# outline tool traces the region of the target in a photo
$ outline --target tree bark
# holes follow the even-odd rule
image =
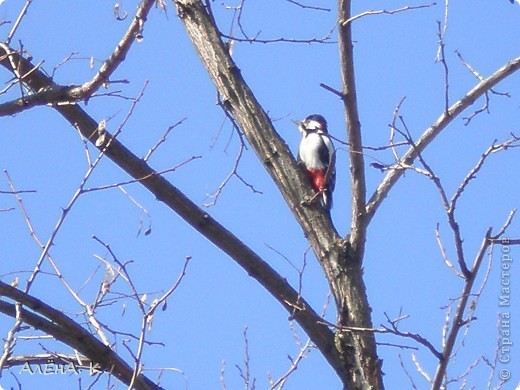
[[[312,195],[312,190],[286,145],[274,128],[271,122],[245,81],[239,69],[232,59],[213,20],[200,0],[174,0],[179,16],[200,57],[217,88],[226,109],[231,113],[258,157],[277,185],[308,239],[328,281],[335,300],[338,317],[338,330],[336,334],[334,355],[338,354],[340,361],[333,366],[347,389],[382,389],[381,366],[377,355],[374,335],[371,331],[355,332],[346,329],[346,327],[371,328],[371,310],[368,304],[361,268],[365,236],[362,220],[365,206],[364,172],[360,177],[362,181],[357,190],[359,195],[356,199],[358,221],[351,240],[340,238],[329,217],[318,207],[306,207],[301,205],[306,196]],[[358,161],[354,174],[363,169],[362,159]]]
[[[131,385],[133,376],[133,370],[116,352],[93,336],[81,326],[60,311],[53,308],[36,298],[0,281],[0,296],[5,296],[23,305],[18,314],[15,305],[0,300],[0,312],[15,318],[19,318],[25,323],[43,332],[68,345],[85,356],[94,364],[100,364],[92,368],[109,372],[125,384]],[[136,377],[134,385],[137,390],[159,390],[163,389],[146,376],[142,374]]]
[[[139,182],[167,206],[239,264],[249,275],[257,280],[272,296],[276,298],[305,331],[340,377],[344,371],[344,366],[334,344],[334,334],[305,300],[289,283],[244,243],[189,199],[179,190],[106,131],[103,144],[97,144],[98,136],[98,123],[92,118],[78,105],[72,102],[68,104],[57,104],[71,98],[66,94],[61,94],[53,106],[71,125],[78,129],[83,136],[104,152],[106,156]],[[46,91],[54,97],[58,91],[65,91],[64,87],[56,84],[40,70],[35,68],[32,63],[4,45],[0,47],[0,64],[17,75],[23,75],[23,82],[33,91],[41,95],[41,91]],[[301,179],[289,178],[294,184],[305,183],[303,174],[298,169]],[[22,107],[24,98],[19,100]],[[296,163],[291,159],[296,169]],[[323,221],[328,221],[321,215]],[[309,185],[308,192],[312,191]],[[319,236],[319,230],[315,234]]]
[[[338,26],[342,84],[342,98],[344,105],[348,142],[350,147],[349,151],[352,207],[351,224],[351,230],[349,238],[350,249],[345,260],[345,270],[341,277],[341,299],[338,314],[338,323],[339,327],[337,333],[338,347],[345,356],[345,360],[350,363],[351,380],[350,388],[357,389],[383,389],[381,362],[378,358],[374,333],[369,331],[358,333],[353,333],[343,330],[351,327],[372,329],[371,311],[366,294],[362,268],[365,250],[366,234],[368,222],[366,215],[366,185],[361,126],[357,103],[357,90],[355,80],[354,55],[351,23],[345,23],[351,16],[351,0],[338,0]]]
[[[462,98],[446,110],[387,173],[367,204],[361,126],[357,105],[352,36],[351,0],[338,0],[339,44],[343,85],[342,92],[348,136],[352,197],[351,233],[345,238],[340,236],[326,213],[318,207],[304,206],[303,202],[314,194],[305,176],[296,163],[289,149],[275,129],[232,59],[213,18],[200,0],[174,0],[180,18],[222,99],[224,108],[232,115],[265,168],[275,182],[307,238],[325,274],[336,304],[337,324],[329,327],[288,282],[238,238],[187,198],[184,194],[108,133],[99,149],[199,232],[232,258],[276,298],[305,331],[336,372],[346,389],[383,389],[381,363],[378,359],[369,305],[364,284],[362,266],[368,225],[384,199],[405,170],[420,154],[459,114],[500,81],[520,69],[520,57],[509,62],[491,76],[482,80]],[[37,105],[51,105],[91,142],[96,143],[98,123],[75,102],[88,98],[104,82],[123,60],[154,2],[143,0],[127,34],[91,82],[79,87],[57,85],[37,67],[4,44],[0,44],[0,64],[11,71],[20,82],[30,87],[32,93],[0,105],[0,116],[16,114]],[[57,337],[64,330],[57,325],[64,320],[58,312],[4,284],[0,283],[3,294],[22,304],[21,317],[27,323]],[[62,340],[73,347],[77,341],[74,331],[82,338],[92,337],[94,346],[87,346],[93,354],[109,353],[102,344],[97,346],[95,337],[71,326],[71,338],[63,336]],[[458,330],[456,326],[436,375],[434,388],[441,385]],[[14,317],[17,313],[14,304],[0,300],[0,311]],[[121,360],[120,373],[113,373],[122,380],[132,369]],[[458,327],[468,299],[461,301],[460,317],[454,319]],[[143,388],[154,388],[154,384],[143,377]]]
[[[371,389],[382,388],[380,366],[376,351],[373,333],[369,331],[350,331],[346,327],[371,328],[370,309],[366,295],[361,266],[364,238],[344,239],[337,233],[328,214],[319,207],[301,205],[314,194],[306,177],[297,164],[286,144],[274,129],[270,120],[243,79],[239,69],[231,58],[210,15],[199,0],[180,0],[175,2],[180,17],[202,60],[221,95],[224,107],[231,113],[258,157],[277,185],[308,239],[323,270],[335,300],[338,317],[337,327],[338,331],[334,334],[302,297],[272,268],[240,240],[187,198],[176,188],[107,132],[104,143],[98,146],[110,158],[207,238],[229,255],[253,277],[259,281],[296,319],[335,371],[346,389]],[[50,104],[91,142],[96,143],[98,123],[76,104],[70,93],[72,88],[58,85],[16,52],[3,45],[0,49],[0,64],[10,70],[37,94],[37,102],[32,102],[32,95],[21,98],[15,105],[18,112],[42,101]]]

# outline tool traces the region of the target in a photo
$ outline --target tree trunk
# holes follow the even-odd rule
[[[302,200],[314,193],[286,145],[274,128],[267,115],[247,85],[239,69],[232,59],[212,18],[200,0],[174,0],[178,14],[184,26],[221,97],[225,109],[232,115],[260,160],[277,185],[308,239],[328,281],[335,300],[338,314],[334,350],[328,351],[321,351],[336,371],[346,389],[382,389],[381,365],[377,355],[374,335],[371,331],[371,312],[366,295],[361,266],[365,236],[364,229],[357,229],[353,239],[345,240],[340,237],[325,212],[319,208],[302,206]],[[366,328],[366,331],[351,331],[344,327]],[[358,204],[364,203],[364,196],[358,199]],[[364,175],[362,181],[364,186]]]

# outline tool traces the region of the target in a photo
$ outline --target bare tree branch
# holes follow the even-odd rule
[[[169,126],[163,135],[156,143],[156,144],[151,147],[143,159],[146,162],[158,148],[162,143],[166,142],[166,140],[170,132],[174,129],[179,126],[185,121],[188,119],[185,117],[173,124],[173,125]]]
[[[93,79],[78,87],[59,86],[53,82],[47,83],[44,88],[36,90],[29,96],[25,96],[10,102],[0,104],[0,116],[13,115],[29,108],[40,105],[63,103],[70,103],[84,99],[88,100],[102,85],[110,83],[110,77],[124,60],[134,41],[142,35],[143,26],[148,14],[156,0],[143,0],[139,7],[133,20],[125,34],[111,55],[103,64]],[[15,52],[9,48],[8,44],[0,43],[0,60],[5,67],[9,68],[4,62],[9,62]],[[20,72],[12,64],[10,70],[14,72],[18,79],[22,81],[29,76],[28,72]],[[34,71],[36,67],[29,71]],[[31,4],[29,0],[27,4]]]
[[[439,117],[419,138],[415,143],[415,147],[410,147],[394,168],[389,170],[385,177],[373,194],[367,205],[367,223],[374,217],[375,213],[392,188],[403,174],[404,170],[399,166],[410,166],[419,154],[456,118],[466,109],[472,105],[476,100],[500,82],[520,69],[520,57],[517,57],[503,66],[487,78],[480,82],[463,97],[452,105],[447,111],[442,113]]]
[[[343,86],[342,92],[346,118],[348,141],[350,148],[349,156],[350,158],[352,209],[352,215],[350,241],[355,262],[362,262],[366,236],[365,207],[366,190],[364,160],[362,150],[362,144],[361,125],[359,117],[357,102],[354,65],[353,52],[352,33],[350,24],[343,23],[350,18],[350,0],[341,0],[339,3],[339,17],[340,21],[339,40]]]
[[[417,6],[405,6],[398,9],[390,10],[371,10],[365,11],[357,15],[348,18],[348,19],[341,21],[341,25],[346,26],[344,25],[350,24],[354,21],[366,16],[386,14],[387,15],[391,15],[402,12],[424,8],[428,8],[437,4],[435,3],[426,4]]]
[[[439,44],[438,52],[436,60],[442,64],[444,72],[444,91],[445,111],[447,112],[449,108],[449,68],[447,64],[445,54],[445,50],[444,35],[447,27],[447,23],[444,24],[444,28],[441,27],[441,22],[439,21],[437,22],[438,30],[438,37],[439,41],[438,46]]]
[[[282,390],[286,382],[293,373],[297,370],[298,366],[302,361],[308,354],[312,346],[311,340],[309,339],[303,344],[299,337],[295,328],[291,321],[290,325],[295,341],[299,348],[299,352],[295,358],[292,358],[289,354],[287,357],[291,363],[290,368],[279,378],[275,381],[271,381],[269,389],[272,390]]]
[[[96,146],[107,156],[169,207],[204,236],[232,258],[275,297],[295,319],[334,366],[341,372],[338,356],[334,354],[334,336],[328,327],[320,323],[321,318],[312,308],[289,284],[289,283],[253,251],[228,230],[190,200],[185,195],[112,136],[106,131],[103,143]],[[95,143],[98,139],[98,122],[94,120],[78,105],[57,105],[55,109],[90,142]],[[2,52],[0,47],[0,64],[12,71],[12,61],[16,65],[14,69],[21,69],[22,73],[34,68],[30,62],[13,51],[8,51],[10,60],[1,60]],[[33,90],[39,90],[53,84],[52,80],[40,71],[35,71],[23,81]],[[300,183],[294,188],[286,183],[293,193],[294,199],[300,199],[305,187],[308,193],[312,193],[310,186],[303,187],[306,183],[302,172],[297,169],[295,161],[294,168],[301,181],[291,178],[291,183]],[[330,222],[320,209],[299,208],[315,216],[314,224],[320,222],[330,226]],[[268,154],[275,161],[279,149],[273,146],[269,146],[272,151]]]
[[[208,194],[206,198],[213,199],[203,205],[206,207],[210,207],[216,205],[218,199],[222,192],[233,176],[235,176],[247,187],[254,193],[260,194],[264,193],[262,191],[258,190],[251,184],[245,181],[242,177],[238,172],[238,167],[242,157],[243,152],[245,148],[245,144],[240,136],[240,141],[239,150],[234,162],[233,166],[231,170],[226,177],[219,186],[212,194]]]
[[[418,390],[418,388],[415,383],[412,377],[406,368],[403,361],[401,354],[399,354],[399,361],[402,368],[405,374],[410,382],[410,386],[411,385],[413,390]]]
[[[370,309],[368,305],[362,274],[359,255],[363,253],[365,232],[362,221],[364,217],[364,177],[362,157],[356,157],[356,164],[353,174],[358,176],[355,192],[357,196],[354,212],[356,223],[353,232],[355,238],[349,241],[356,247],[349,249],[347,242],[339,237],[327,215],[318,207],[302,207],[302,201],[313,192],[284,142],[276,132],[266,114],[245,82],[237,66],[230,56],[226,46],[220,39],[221,35],[199,0],[175,0],[178,13],[201,59],[214,82],[222,98],[223,103],[233,116],[253,149],[277,185],[290,208],[307,236],[317,258],[324,270],[336,302],[336,306],[339,316],[345,320],[352,321],[351,325],[370,325]],[[373,334],[345,334],[353,340],[338,341],[341,346],[340,357],[337,348],[333,351],[323,351],[322,347],[309,335],[336,371],[346,386],[354,388],[362,384],[381,382],[380,362],[377,358],[375,342]],[[356,140],[348,139],[356,153],[361,151],[361,138]],[[354,134],[359,135],[359,121],[351,115],[349,121],[353,122]],[[355,90],[348,90],[348,94],[355,94]],[[346,104],[351,97],[346,94]],[[352,108],[357,109],[354,102]],[[348,25],[342,29],[349,29]]]
[[[4,347],[2,355],[0,358],[0,374],[7,361],[10,357],[13,351],[14,346],[16,342],[16,336],[15,338],[16,333],[20,330],[23,324],[23,320],[21,314],[21,310],[22,308],[20,303],[15,303],[15,323],[12,328],[8,332],[7,336],[4,340]]]
[[[438,176],[436,175],[420,153],[417,156],[426,171],[425,173],[434,183],[441,197],[442,203],[446,211],[447,219],[454,236],[454,242],[457,255],[457,259],[462,275],[466,278],[470,277],[470,271],[466,263],[464,252],[462,235],[460,231],[460,226],[456,219],[455,214],[457,207],[458,201],[468,185],[476,176],[483,166],[488,157],[494,153],[516,147],[520,140],[515,135],[511,139],[507,140],[500,144],[496,144],[496,139],[492,144],[481,156],[475,167],[472,168],[463,180],[450,200],[449,200]],[[415,147],[408,131],[402,135]],[[446,258],[444,257],[446,264],[452,264]],[[417,167],[415,170],[418,171]]]
[[[349,237],[350,249],[346,262],[350,268],[344,284],[340,289],[341,304],[338,309],[338,323],[339,327],[348,326],[372,328],[371,311],[366,294],[364,282],[361,276],[365,247],[367,223],[366,212],[366,184],[361,127],[357,102],[357,93],[355,79],[353,42],[351,24],[347,22],[351,17],[351,0],[340,0],[338,4],[339,34],[339,44],[342,80],[342,91],[349,148],[352,211],[351,226]],[[350,373],[348,387],[353,389],[369,387],[383,389],[381,366],[377,354],[374,334],[370,332],[354,333],[339,331],[338,338],[344,358],[348,363]],[[363,360],[358,359],[363,355]]]
[[[451,202],[448,202],[447,196],[443,186],[442,185],[440,179],[426,162],[420,152],[417,156],[426,171],[424,174],[426,175],[434,182],[441,197],[442,202],[447,214],[449,224],[453,232],[456,251],[457,253],[457,259],[462,275],[466,278],[470,277],[470,272],[466,263],[464,255],[462,238],[459,225],[455,218],[456,204],[457,197],[455,195]],[[410,142],[413,147],[416,147],[407,128],[405,133],[401,132],[405,139]],[[464,188],[465,183],[464,180],[459,189]],[[413,169],[423,174],[417,167]]]
[[[12,287],[0,281],[0,294],[13,300],[32,310],[32,312],[24,308],[20,308],[20,317],[23,322],[50,335],[77,350],[93,362],[100,363],[100,370],[109,371],[124,383],[130,384],[134,370],[110,348],[102,343],[79,325],[60,311],[53,308],[36,298]],[[136,379],[136,388],[143,389],[161,389],[145,376],[141,375]],[[17,317],[15,306],[0,299],[0,312],[13,317]]]
[[[225,8],[233,10],[233,18],[229,34],[220,33],[221,37],[229,39],[227,46],[230,54],[232,54],[232,49],[234,42],[260,43],[264,44],[273,43],[304,43],[308,44],[317,43],[335,43],[331,40],[331,36],[334,30],[334,27],[325,35],[321,38],[304,38],[300,39],[292,38],[286,38],[282,37],[278,38],[263,39],[259,38],[261,31],[257,32],[253,37],[247,34],[242,23],[242,17],[244,10],[245,0],[241,0],[239,5],[235,6],[225,6]],[[331,11],[328,9],[305,6],[299,3],[288,0],[286,0],[303,8],[312,8],[316,10],[327,11]],[[211,7],[209,2],[206,2],[206,9],[212,21],[215,25],[215,20],[211,12]],[[235,26],[237,26],[243,38],[235,36]]]
[[[460,298],[446,338],[446,342],[443,349],[441,357],[438,364],[435,376],[432,382],[432,390],[439,390],[442,386],[443,381],[446,375],[446,370],[459,332],[462,328],[470,323],[470,320],[464,318],[468,304],[469,299],[472,293],[473,285],[475,281],[486,251],[491,244],[490,238],[492,237],[491,233],[492,229],[489,227],[485,235],[480,248],[475,258],[468,277],[466,278]],[[501,235],[505,233],[505,229],[509,226],[514,216],[515,212],[511,212],[503,226],[500,230]]]
[[[449,269],[453,271],[455,275],[461,278],[464,278],[464,275],[462,274],[454,267],[452,263],[448,258],[441,239],[439,229],[439,224],[437,224],[437,226],[435,230],[436,239],[440,249],[444,262],[447,266]]]
[[[124,60],[133,43],[137,40],[142,39],[142,32],[147,16],[156,0],[142,0],[132,21],[127,31],[113,52],[103,64],[93,79],[83,84],[82,86],[73,88],[67,93],[72,100],[76,100],[87,99],[103,85],[110,82],[110,77]]]
[[[287,38],[283,37],[273,38],[268,38],[264,39],[257,36],[243,38],[230,35],[223,33],[219,34],[224,38],[230,39],[230,42],[236,41],[236,42],[259,43],[263,44],[280,43],[288,43],[311,44],[332,44],[336,43],[331,39],[332,31],[331,29],[328,33],[321,37],[301,38]]]
[[[440,358],[441,354],[428,340],[419,334],[416,333],[404,332],[398,329],[398,324],[401,319],[400,317],[396,320],[392,320],[385,314],[390,327],[383,325],[383,329],[384,329],[390,333],[405,338],[409,338],[414,340],[418,343],[421,344],[430,350],[430,351],[435,357]]]
[[[321,11],[330,12],[331,10],[332,9],[320,7],[316,6],[306,5],[294,0],[285,0],[290,3],[298,6],[304,9],[308,9]]]
[[[244,382],[244,386],[245,390],[255,390],[256,378],[251,378],[250,360],[249,349],[249,342],[247,334],[248,328],[246,325],[243,332],[244,342],[244,364],[243,369],[237,364],[235,366],[239,372],[241,377]]]
[[[299,283],[298,292],[254,251],[190,200],[162,175],[176,168],[157,172],[148,165],[148,158],[166,138],[168,131],[142,160],[116,139],[138,100],[134,99],[131,112],[115,132],[107,131],[107,120],[95,121],[77,103],[82,100],[88,101],[104,85],[116,82],[110,78],[121,64],[134,41],[142,39],[142,28],[154,1],[142,0],[128,30],[114,51],[91,80],[80,86],[63,86],[57,84],[41,70],[41,63],[33,66],[21,43],[18,51],[8,44],[15,34],[32,0],[27,1],[5,44],[0,42],[0,64],[15,76],[0,93],[12,92],[11,87],[20,87],[20,98],[0,105],[0,115],[12,115],[38,105],[50,105],[83,136],[89,170],[45,244],[39,243],[43,250],[24,293],[0,282],[0,311],[16,319],[15,324],[5,341],[0,366],[9,364],[18,328],[25,323],[56,337],[87,356],[113,350],[103,333],[106,329],[114,335],[125,334],[112,329],[94,319],[94,311],[98,304],[111,304],[121,298],[105,299],[105,278],[92,308],[81,300],[75,292],[70,292],[84,308],[94,336],[67,317],[55,319],[54,309],[42,306],[28,291],[44,259],[49,259],[57,277],[71,290],[50,256],[49,249],[70,208],[82,193],[135,182],[142,184],[158,199],[229,256],[273,295],[310,337],[306,344],[299,343],[300,352],[287,373],[276,384],[282,385],[314,343],[342,380],[345,389],[383,388],[381,365],[377,355],[374,333],[388,333],[413,340],[430,350],[438,360],[437,372],[432,380],[413,355],[417,369],[436,390],[449,383],[464,380],[480,360],[475,361],[462,375],[451,378],[446,377],[448,363],[457,353],[457,338],[461,346],[472,320],[475,306],[489,273],[489,267],[479,291],[473,293],[473,284],[478,274],[485,251],[494,244],[520,245],[520,239],[503,239],[515,212],[494,236],[488,228],[472,267],[468,267],[462,247],[462,238],[454,213],[459,198],[491,152],[510,148],[512,144],[492,144],[449,200],[439,179],[423,158],[423,151],[451,122],[480,97],[486,97],[485,106],[466,119],[467,123],[478,113],[488,109],[489,93],[496,84],[520,69],[520,57],[506,64],[486,79],[463,61],[473,75],[479,80],[476,86],[454,104],[449,103],[448,67],[444,57],[444,36],[447,26],[448,0],[445,0],[445,26],[439,25],[439,58],[445,69],[445,105],[443,114],[414,142],[408,131],[402,133],[396,125],[397,118],[407,127],[399,113],[400,103],[394,113],[389,145],[375,148],[364,147],[357,104],[352,31],[353,21],[368,15],[391,14],[433,6],[434,3],[389,10],[373,10],[351,16],[351,0],[338,0],[338,25],[342,80],[341,92],[324,84],[323,88],[339,97],[344,103],[347,136],[350,160],[352,209],[351,232],[343,239],[337,232],[329,216],[321,208],[304,204],[312,189],[288,148],[248,86],[230,53],[233,41],[262,42],[319,42],[317,38],[306,40],[277,39],[263,40],[248,36],[240,21],[245,0],[232,8],[235,13],[230,36],[219,31],[211,10],[211,0],[174,0],[179,17],[216,86],[220,102],[225,112],[239,128],[277,186],[300,225],[324,272],[336,304],[337,322],[333,324],[322,320],[301,295],[303,270],[298,269]],[[367,228],[382,202],[406,169],[412,169],[429,177],[436,185],[447,212],[450,226],[454,234],[460,273],[448,259],[437,228],[437,239],[445,263],[463,279],[462,294],[448,305],[441,349],[419,334],[398,330],[398,320],[389,321],[390,325],[374,329],[362,274]],[[164,295],[149,304],[137,290],[124,264],[118,260],[108,245],[98,240],[108,251],[119,268],[117,275],[126,280],[132,291],[122,299],[135,299],[142,313],[140,335],[129,334],[130,340],[139,342],[136,352],[125,344],[134,361],[133,369],[122,360],[102,366],[133,388],[159,388],[141,375],[143,367],[141,360],[146,338],[146,329],[151,326],[154,312],[177,287],[184,274],[188,259],[178,281]],[[97,162],[106,155],[133,178],[127,182],[85,190],[85,183]],[[391,149],[395,159],[394,164],[374,163],[386,175],[367,203],[365,171],[364,149],[379,150]],[[247,335],[244,330],[246,346],[245,370],[240,371],[247,389],[256,387],[250,373]],[[234,175],[244,181],[238,174],[238,165],[245,143],[243,143],[228,179]],[[302,8],[323,11],[328,9],[303,4],[300,0],[285,0]],[[86,146],[89,141],[101,152],[94,160]],[[116,6],[113,11],[117,20],[124,20],[127,14]],[[234,38],[233,28],[237,26],[245,38]],[[397,131],[404,137],[405,142],[393,142]],[[402,156],[397,147],[407,145],[409,150]],[[81,331],[86,332],[90,338],[83,344]],[[417,158],[425,169],[412,165]],[[13,188],[9,193],[18,196],[20,192]],[[108,268],[110,261],[98,257]],[[333,30],[321,42],[328,42]],[[102,267],[101,262],[89,281]],[[222,37],[231,40],[224,44]]]
[[[7,37],[5,42],[9,45],[13,37],[21,23],[21,22],[27,13],[28,9],[32,2],[32,0],[26,0],[26,2],[24,6],[20,12]]]

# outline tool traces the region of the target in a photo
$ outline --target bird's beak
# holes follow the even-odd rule
[[[301,133],[306,134],[308,133],[307,129],[305,127],[304,122],[306,121],[300,120],[292,119],[293,123],[295,123],[297,125],[298,129]]]

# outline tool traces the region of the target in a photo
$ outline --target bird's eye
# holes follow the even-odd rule
[[[323,129],[323,127],[321,123],[315,120],[306,120],[305,123],[305,127],[307,130],[322,131]]]

